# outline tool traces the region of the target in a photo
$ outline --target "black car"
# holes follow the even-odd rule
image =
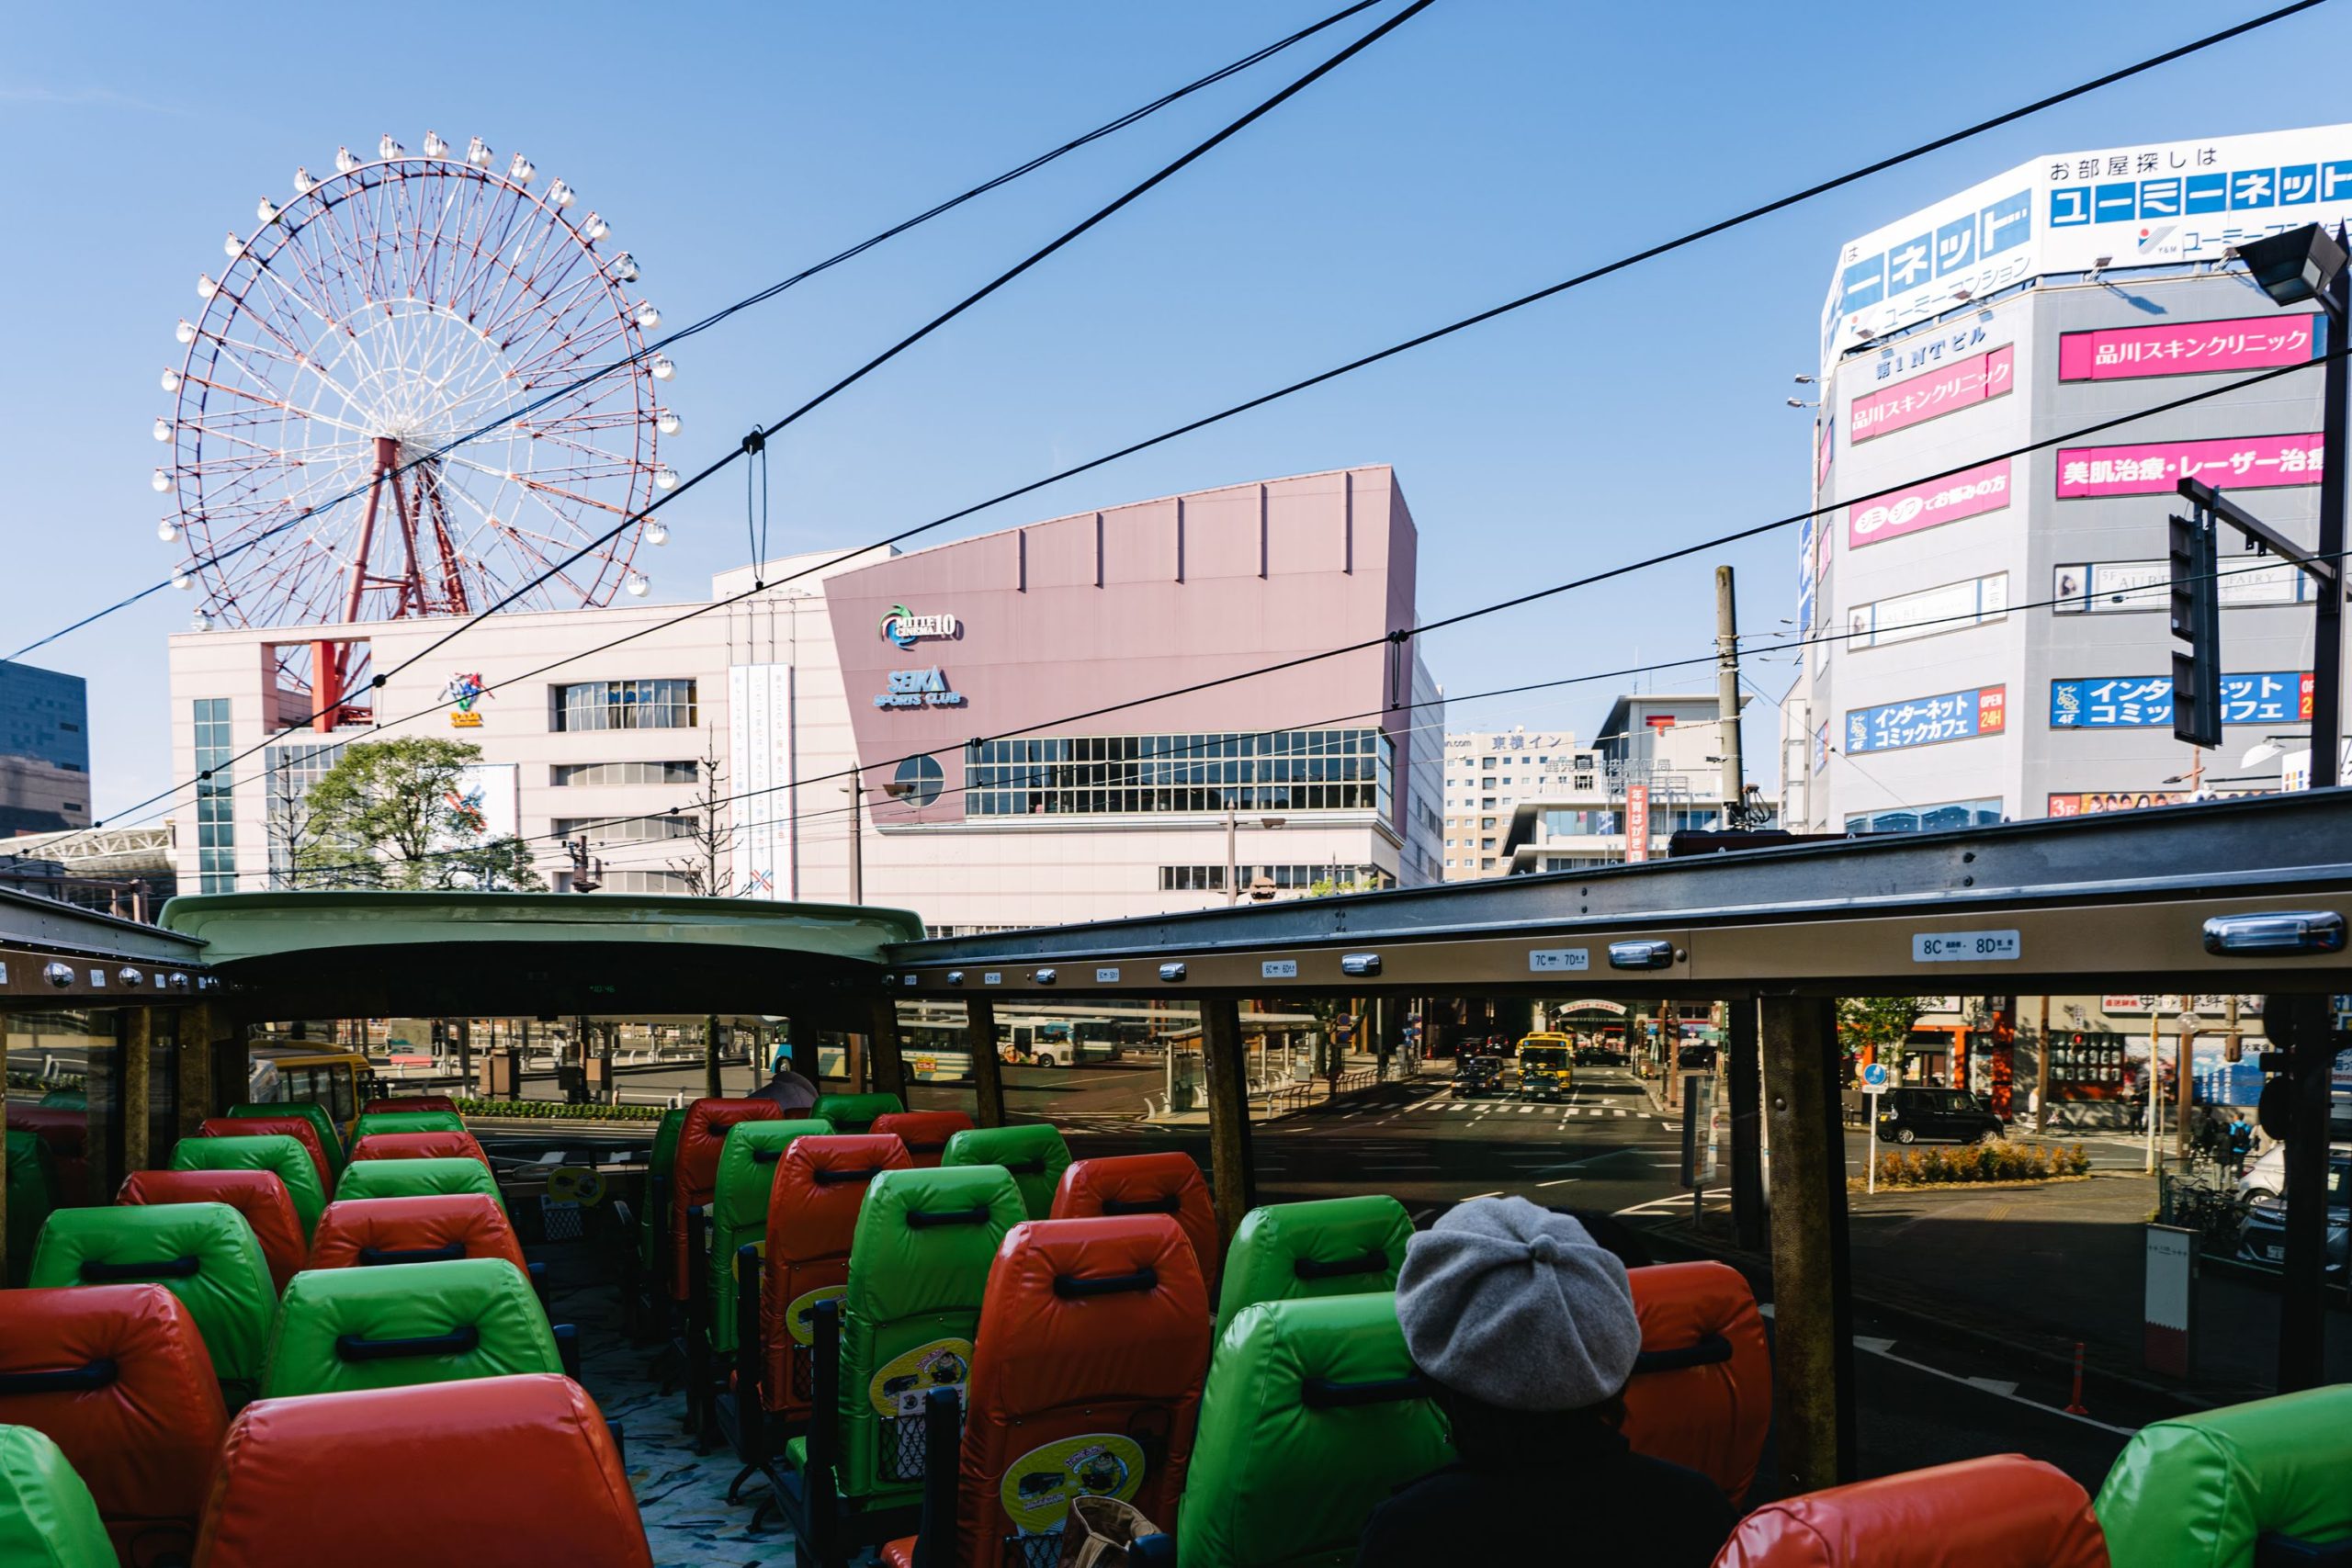
[[[1500,1057],[1488,1055],[1467,1055],[1458,1059],[1453,1081],[1453,1093],[1462,1098],[1478,1098],[1504,1094],[1504,1065]]]
[[[2326,1198],[2324,1267],[2328,1279],[2341,1280],[2347,1269],[2347,1236],[2352,1236],[2352,1158],[2340,1152],[2332,1155]],[[2278,1267],[2284,1259],[2285,1205],[2277,1196],[2260,1196],[2249,1203],[2241,1227],[2239,1258],[2245,1262]]]
[[[2005,1124],[1969,1092],[1956,1089],[1896,1088],[1881,1094],[1877,1131],[1880,1138],[1907,1145],[1922,1140],[1941,1139],[1967,1145],[2003,1134]]]

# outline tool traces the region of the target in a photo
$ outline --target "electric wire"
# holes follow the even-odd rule
[[[1375,5],[1382,0],[1356,0],[1337,12],[1050,150],[667,334],[453,438],[389,471],[394,479],[490,434],[617,371],[662,352],[847,261],[1225,80]],[[237,544],[190,563],[184,570],[193,571],[227,561],[245,550],[338,505],[363,496],[379,481],[372,480],[306,508],[292,518]],[[7,656],[12,661],[170,587],[176,577],[156,582],[41,637]],[[663,502],[658,501],[639,516],[649,515]]]
[[[1540,289],[933,519],[855,547],[762,586],[691,607],[676,615],[496,683],[513,685],[792,582],[1201,429],[1727,231],[2055,106],[2314,8],[2326,0],[2296,1],[1849,172],[1651,246]],[[1395,642],[1792,525],[1835,508],[1816,508],[1458,615],[1435,623],[1053,721],[1070,723]],[[2193,403],[2324,363],[2325,356],[2256,376],[2011,450],[2013,457]],[[201,782],[201,777],[169,788],[123,809],[141,811]],[[443,711],[444,702],[373,728],[379,731]],[[1929,482],[2003,457],[1998,453],[1910,482]],[[266,739],[229,760],[232,764],[269,744]],[[1393,28],[1409,13],[1383,25]]]

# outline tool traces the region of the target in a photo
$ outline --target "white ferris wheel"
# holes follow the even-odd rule
[[[658,458],[659,439],[681,427],[661,395],[675,367],[644,346],[661,314],[633,289],[641,269],[595,210],[575,217],[576,193],[516,153],[502,168],[480,137],[460,152],[429,130],[416,153],[385,134],[372,161],[342,148],[326,176],[296,169],[290,200],[261,199],[251,232],[226,236],[224,268],[197,280],[201,310],[175,330],[185,354],[161,378],[175,405],[153,428],[169,453],[152,483],[171,502],[157,535],[187,550],[174,584],[199,594],[201,624],[247,627],[307,626],[479,613],[514,598],[511,609],[579,608],[648,591],[634,552],[665,537],[658,520],[625,524],[678,477]],[[366,648],[357,639],[290,642],[280,658],[281,683],[311,694],[322,730],[363,710]],[[443,452],[454,440],[487,425],[489,433]]]

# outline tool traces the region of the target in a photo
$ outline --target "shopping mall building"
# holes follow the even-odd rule
[[[2199,756],[2172,738],[2165,523],[2183,477],[2204,480],[2307,547],[2317,527],[2322,385],[2315,367],[2079,437],[2070,433],[2266,372],[2312,365],[2327,350],[2326,322],[2312,304],[2280,309],[2250,284],[2234,246],[2310,222],[2352,219],[2352,125],[2040,157],[1851,242],[1839,255],[1825,312],[1812,463],[1819,520],[1799,540],[1799,621],[1815,641],[1783,707],[1783,820],[1795,829],[1896,830],[2168,804],[2201,786],[2222,793],[2280,788],[2307,750],[2312,613],[2305,580],[2225,536],[2222,563],[2222,747]],[[2275,736],[2267,762],[2241,760]]]
[[[724,891],[750,897],[903,905],[949,931],[1150,914],[1337,883],[1410,886],[1439,879],[1442,708],[1411,646],[1383,640],[1415,625],[1416,525],[1389,468],[1366,467],[1217,489],[1054,519],[914,552],[767,561],[718,576],[712,610],[684,620],[677,604],[494,616],[391,679],[374,696],[374,723],[312,733],[307,693],[282,689],[281,653],[317,640],[363,640],[374,670],[391,671],[451,628],[447,620],[181,634],[170,642],[175,776],[188,778],[258,744],[176,811],[184,890],[264,889],[282,877],[303,791],[353,739],[438,735],[479,744],[484,760],[468,783],[489,828],[527,837],[552,886],[571,886],[572,861],[560,840],[584,839],[608,891],[685,891],[682,869],[700,857],[691,804],[707,791],[726,797]],[[1359,642],[1373,646],[1247,681],[1208,684],[1246,671]],[[460,710],[452,699],[470,684],[489,689]]]

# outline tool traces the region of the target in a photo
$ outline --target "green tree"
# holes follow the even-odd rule
[[[1843,1058],[1849,1063],[1865,1047],[1874,1048],[1875,1058],[1887,1064],[1891,1072],[1899,1072],[1900,1054],[1922,1010],[1919,1000],[1912,997],[1841,998],[1837,1004],[1838,1031]]]
[[[344,747],[333,766],[303,794],[304,833],[290,848],[300,885],[308,886],[429,890],[544,890],[528,848],[514,834],[490,835],[481,811],[467,799],[465,768],[481,761],[481,748],[469,743],[432,739],[405,739],[388,741],[355,741]]]

